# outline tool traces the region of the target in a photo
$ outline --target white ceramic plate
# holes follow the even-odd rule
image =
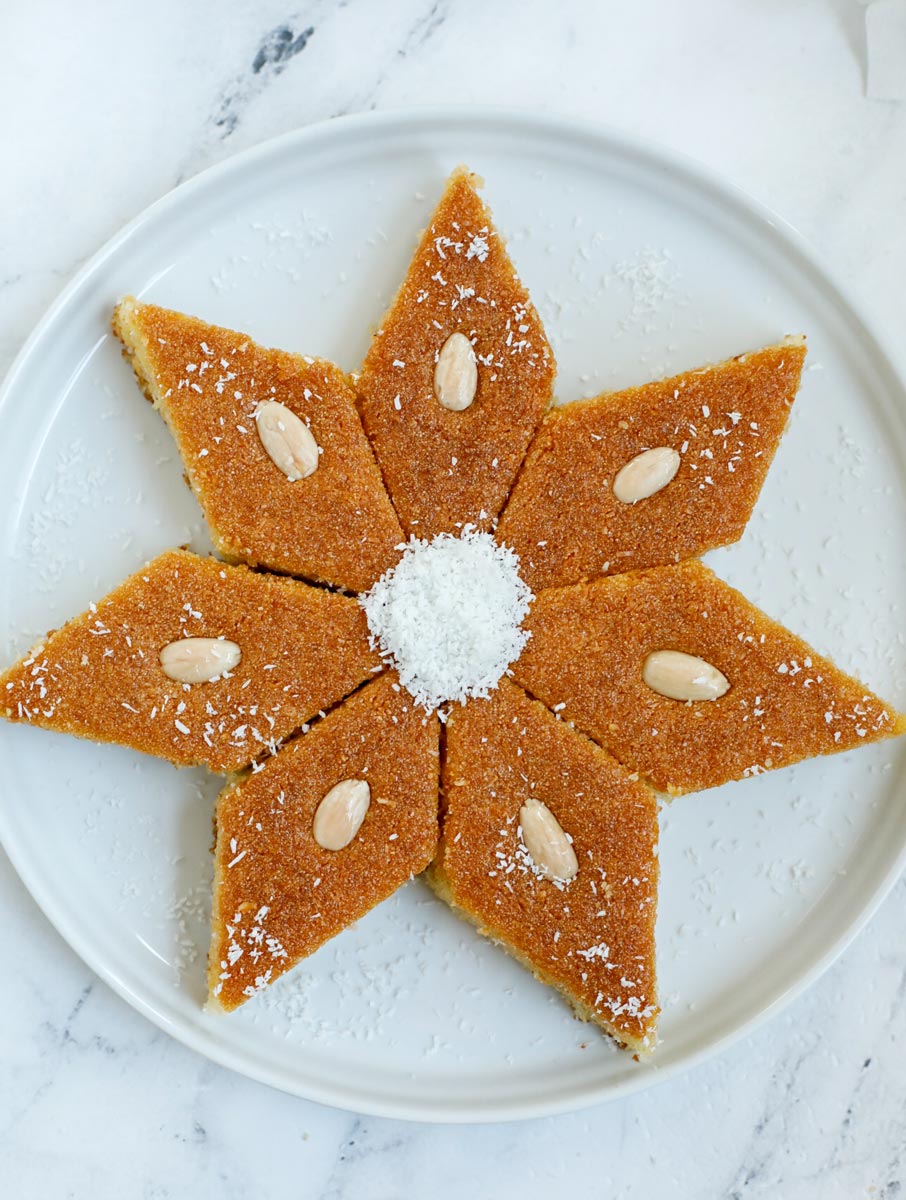
[[[558,395],[564,400],[714,360],[800,330],[809,334],[809,367],[790,427],[744,542],[711,558],[724,577],[893,701],[905,702],[901,597],[906,595],[904,386],[852,307],[788,230],[746,198],[686,163],[623,137],[559,120],[472,110],[375,114],[308,128],[236,157],[163,198],[112,241],[78,274],[21,352],[1,397],[0,648],[5,662],[164,548],[187,541],[204,550],[203,526],[164,424],[142,398],[107,328],[112,304],[129,291],[251,333],[258,340],[357,366],[449,169],[464,160],[487,179],[486,195],[546,323],[559,363]],[[568,1109],[650,1085],[722,1046],[784,1003],[823,970],[879,902],[898,872],[906,841],[902,751],[895,743],[819,761],[677,801],[662,817],[659,953],[663,1041],[652,1063],[640,1066],[570,1016],[563,1003],[454,917],[417,881],[234,1016],[202,1011],[214,777],[32,729],[3,726],[0,830],[6,849],[33,895],[66,939],[113,988],[168,1032],[220,1063],[298,1095],[377,1114],[448,1120],[512,1118]]]

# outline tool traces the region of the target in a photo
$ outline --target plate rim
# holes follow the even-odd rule
[[[762,202],[711,167],[682,152],[594,120],[499,105],[444,105],[397,107],[330,118],[296,128],[228,156],[168,190],[115,232],[78,269],[39,319],[14,358],[0,386],[0,414],[47,330],[76,295],[118,250],[167,209],[183,204],[193,193],[291,147],[357,136],[363,128],[416,132],[450,122],[486,127],[500,125],[517,134],[544,134],[587,143],[591,148],[661,168],[711,195],[774,239],[844,313],[847,322],[873,355],[873,366],[890,390],[906,396],[906,383],[885,334],[873,329],[859,299],[824,263],[797,229]],[[255,1062],[202,1028],[183,1026],[130,986],[48,891],[9,828],[0,805],[0,843],[28,893],[52,925],[87,966],[135,1010],[186,1047],[239,1074],[292,1095],[343,1110],[385,1118],[452,1124],[521,1120],[573,1111],[647,1089],[692,1069],[754,1032],[805,992],[825,972],[870,921],[906,866],[906,836],[860,907],[807,961],[809,965],[768,1003],[733,1028],[661,1069],[654,1068],[622,1081],[571,1085],[567,1097],[525,1097],[518,1102],[474,1101],[449,1108],[439,1102],[368,1097],[365,1104],[349,1086],[326,1087],[308,1080],[301,1086],[291,1072]]]

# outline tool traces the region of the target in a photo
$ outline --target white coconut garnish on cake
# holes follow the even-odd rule
[[[402,558],[361,598],[374,644],[418,704],[431,711],[450,701],[464,703],[469,697],[487,697],[510,666],[519,656],[529,636],[521,626],[534,596],[518,573],[519,559],[509,547],[498,545],[492,535],[466,525],[459,537],[441,533],[428,542],[412,537],[404,548]]]

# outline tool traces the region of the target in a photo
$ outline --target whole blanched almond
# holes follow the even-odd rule
[[[164,673],[170,678],[178,682],[190,684],[207,682],[237,667],[242,657],[241,649],[235,642],[223,639],[196,637],[175,640],[163,647],[159,654],[159,660]]]
[[[669,447],[655,447],[641,453],[628,462],[617,474],[613,486],[613,491],[617,500],[625,504],[634,504],[653,495],[663,489],[672,481],[680,467],[681,457],[677,451]]]
[[[661,650],[649,654],[645,661],[642,673],[644,681],[652,690],[665,697],[682,701],[714,700],[722,696],[729,690],[730,684],[722,672],[701,658],[681,652],[670,650]]]
[[[471,405],[475,397],[478,378],[476,356],[469,340],[463,333],[455,332],[447,339],[439,353],[434,372],[434,390],[439,403],[445,408],[452,411],[463,411]]]
[[[520,822],[523,842],[537,870],[547,878],[570,882],[578,872],[578,861],[572,845],[559,823],[545,804],[534,797],[530,797],[520,809]]]
[[[314,473],[319,463],[319,451],[317,443],[309,428],[294,412],[278,401],[269,400],[258,405],[255,416],[259,437],[266,452],[275,465],[292,481],[303,479]]]
[[[370,804],[370,786],[366,781],[359,779],[347,779],[340,782],[328,791],[319,804],[313,820],[313,837],[322,848],[333,851],[341,850],[353,840],[362,825]]]

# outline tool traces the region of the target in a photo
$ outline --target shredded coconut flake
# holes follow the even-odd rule
[[[400,679],[418,704],[430,712],[449,700],[464,703],[470,697],[487,697],[521,652],[530,635],[520,627],[534,596],[518,574],[518,557],[509,547],[497,545],[492,536],[467,525],[459,538],[442,533],[429,542],[411,537],[398,564],[384,575],[361,600],[372,636],[372,643],[398,672]]]

